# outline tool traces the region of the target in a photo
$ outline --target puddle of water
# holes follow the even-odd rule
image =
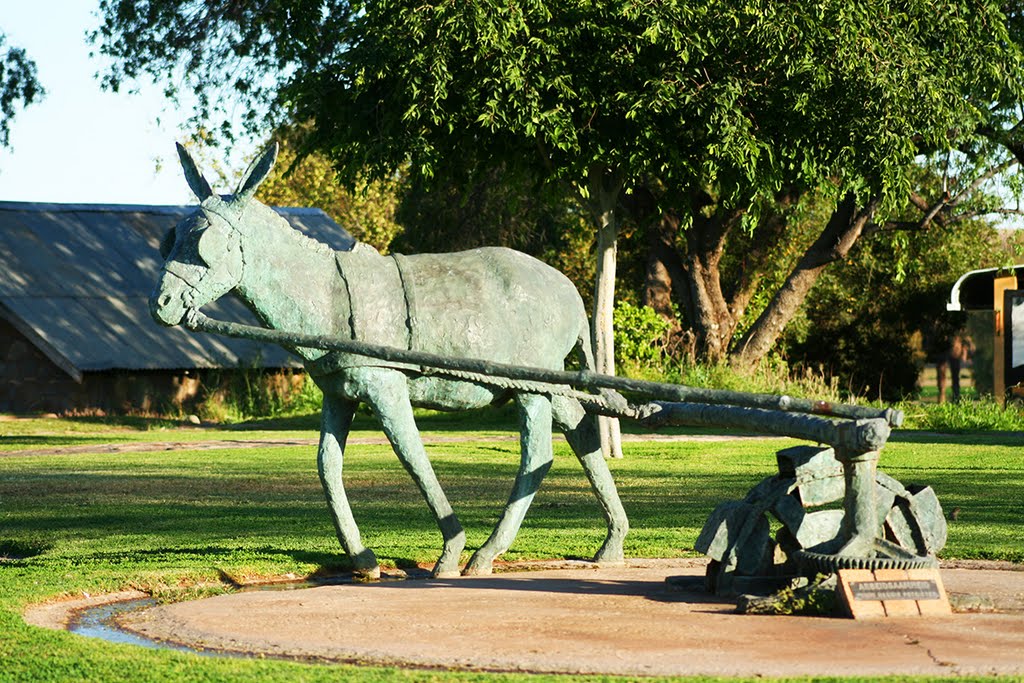
[[[141,598],[91,607],[81,610],[69,623],[68,630],[79,635],[98,638],[115,643],[136,645],[153,649],[165,649],[195,653],[206,656],[226,656],[221,653],[195,649],[187,646],[150,639],[140,635],[123,630],[114,622],[118,616],[137,610],[150,608],[158,604],[156,600],[151,598]]]
[[[136,645],[153,649],[165,649],[215,657],[236,657],[245,658],[256,656],[243,653],[216,651],[193,648],[188,646],[149,638],[122,629],[116,622],[117,617],[130,612],[151,608],[159,604],[157,600],[150,598],[140,598],[85,608],[77,612],[68,624],[68,631],[80,635],[98,638],[114,643]],[[328,579],[308,580],[264,584],[245,587],[243,591],[276,591],[295,590],[320,586],[353,583],[353,579],[349,577],[333,577]],[[390,576],[384,575],[381,581],[400,581],[407,580],[407,576]]]

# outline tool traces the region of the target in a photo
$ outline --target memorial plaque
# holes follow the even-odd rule
[[[941,598],[936,582],[930,580],[898,580],[894,581],[858,581],[850,583],[854,600],[873,600],[877,601],[900,600],[936,600]]]
[[[891,569],[880,570],[839,570],[839,590],[841,601],[848,613],[856,619],[904,616],[939,616],[952,614],[938,569],[897,570]]]

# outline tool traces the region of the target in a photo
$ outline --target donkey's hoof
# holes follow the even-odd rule
[[[493,567],[491,562],[474,561],[474,557],[466,566],[462,573],[465,576],[485,576],[493,574]]]
[[[460,570],[456,569],[454,570],[440,570],[442,571],[435,570],[431,572],[431,578],[436,579],[448,579],[459,578],[461,575]]]
[[[354,569],[354,573],[357,579],[365,581],[372,581],[379,580],[381,575],[381,571],[379,566],[364,568],[358,568]]]
[[[593,561],[597,564],[604,566],[623,566],[625,563],[624,556],[624,552],[620,544],[612,545],[606,543],[594,556]]]
[[[365,580],[374,580],[379,579],[381,574],[379,564],[375,555],[372,550],[365,548],[359,552],[351,556],[354,574],[359,578]]]
[[[490,576],[493,572],[492,567],[467,567],[462,573],[463,576]]]

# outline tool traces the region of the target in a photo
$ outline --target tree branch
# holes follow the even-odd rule
[[[878,199],[872,199],[865,207],[858,209],[854,198],[851,194],[840,201],[822,232],[801,258],[767,307],[736,346],[730,355],[733,362],[740,367],[751,367],[760,361],[776,341],[802,303],[825,267],[830,263],[844,258],[862,234],[878,205]]]

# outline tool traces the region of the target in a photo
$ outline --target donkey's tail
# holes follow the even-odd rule
[[[590,327],[589,322],[584,314],[577,339],[577,349],[580,363],[583,368],[591,372],[596,371],[596,364],[592,346]],[[602,388],[598,390],[606,405],[621,410],[628,410],[629,405],[627,399],[614,389]],[[605,452],[606,457],[610,454]]]
[[[579,361],[583,369],[593,372],[597,369],[593,350],[590,326],[588,321],[586,315],[581,315],[582,319],[579,326],[576,345]]]

